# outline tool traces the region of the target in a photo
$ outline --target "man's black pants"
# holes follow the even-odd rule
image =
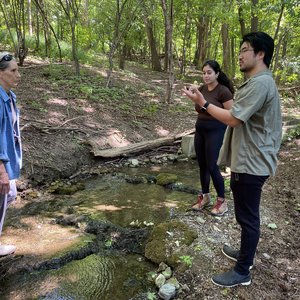
[[[239,256],[235,267],[235,271],[243,275],[247,275],[249,272],[249,267],[252,265],[260,235],[260,218],[259,209],[262,187],[266,180],[270,176],[258,176],[242,173],[237,173],[231,172],[231,180],[230,184],[234,199],[235,215],[237,221],[241,227],[241,240]]]

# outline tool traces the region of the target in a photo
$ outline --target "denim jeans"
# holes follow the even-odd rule
[[[15,180],[10,180],[10,190],[8,194],[0,194],[0,235],[1,235],[5,217],[7,208],[12,201],[14,201],[17,195],[17,192]]]
[[[231,172],[231,180],[230,184],[234,200],[235,216],[237,221],[241,227],[241,241],[239,255],[234,270],[243,275],[247,275],[249,272],[249,267],[252,265],[260,235],[260,218],[259,209],[262,187],[266,180],[270,176],[259,176],[241,173],[237,173]]]

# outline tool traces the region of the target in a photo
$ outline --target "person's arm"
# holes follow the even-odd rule
[[[9,178],[4,165],[2,161],[0,159],[0,194],[7,194],[9,192],[10,186],[9,182]]]
[[[232,115],[230,110],[228,110],[225,106],[226,101],[225,103],[223,104],[225,108],[221,108],[216,106],[212,104],[209,104],[206,110],[212,116],[216,119],[227,125],[231,127],[236,127],[242,124],[243,122]],[[185,95],[189,97],[193,102],[199,104],[201,108],[202,107],[204,106],[207,101],[204,98],[201,92],[198,89],[188,90],[185,86],[182,91]],[[233,100],[231,100],[226,102],[229,102]]]
[[[223,103],[224,109],[229,110],[232,108],[233,104],[233,100],[231,100],[233,99],[229,100]]]

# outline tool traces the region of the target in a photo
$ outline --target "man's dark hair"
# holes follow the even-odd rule
[[[240,46],[245,42],[249,43],[252,47],[254,49],[254,53],[256,54],[260,51],[263,51],[265,54],[263,61],[269,69],[274,50],[274,39],[264,32],[252,32],[243,36]]]

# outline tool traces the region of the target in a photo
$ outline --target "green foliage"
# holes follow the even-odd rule
[[[224,178],[225,189],[227,190],[230,189],[230,178]]]
[[[79,98],[99,102],[103,102],[120,103],[121,101],[130,97],[132,90],[131,88],[117,87],[105,87],[105,79],[98,75],[92,75],[89,73],[83,71],[81,76],[75,76],[71,66],[65,65],[53,65],[55,64],[49,66],[48,70],[44,71],[44,76],[48,77],[52,82],[55,85],[67,92],[70,96]],[[122,106],[124,110],[129,111],[130,109],[130,103],[126,103],[122,101]]]
[[[38,99],[34,99],[28,100],[28,103],[32,108],[41,112],[47,112],[47,109],[45,107],[45,102],[49,99],[48,95],[44,94],[40,94]]]
[[[203,249],[204,248],[200,245],[196,245],[195,247],[194,245],[194,250],[198,252],[202,251]]]
[[[282,66],[282,68],[277,70],[275,74],[278,79],[280,79],[280,83],[283,85],[289,85],[289,86],[297,84],[300,82],[300,62],[295,58],[293,58],[289,60],[286,59],[281,61],[280,63]]]
[[[155,103],[151,102],[153,103],[149,103],[146,107],[143,108],[142,112],[146,115],[151,116],[155,114],[159,109],[159,104]]]
[[[194,110],[192,102],[191,101],[187,104],[176,104],[169,106],[169,112],[177,113],[181,113],[185,112],[192,111]]]
[[[296,126],[287,131],[287,132],[282,142],[283,143],[288,142],[286,141],[291,141],[291,140],[300,138],[300,124]]]
[[[226,57],[231,65],[228,70],[229,74],[236,79],[242,79],[242,75],[233,66],[237,60],[237,54],[241,37],[241,29],[240,19],[244,21],[246,33],[250,31],[253,16],[257,17],[259,30],[268,32],[271,36],[275,35],[283,3],[284,5],[283,15],[278,28],[278,33],[275,43],[278,58],[277,77],[281,83],[293,85],[299,83],[299,65],[295,68],[299,55],[300,7],[297,0],[281,1],[283,0],[259,1],[254,5],[252,1],[218,1],[191,0],[187,1],[174,1],[173,49],[176,69],[184,56],[186,66],[194,64],[200,65],[200,61],[193,62],[202,38],[205,51],[200,60],[208,58],[215,59],[224,64],[222,35],[221,28],[228,28],[228,46],[230,57]],[[117,1],[105,0],[100,1],[92,0],[84,6],[82,1],[78,1],[79,7],[78,16],[70,15],[76,23],[76,50],[80,63],[95,66],[108,67],[107,55],[113,45],[115,65],[124,47],[127,60],[143,61],[145,66],[150,67],[151,62],[148,31],[146,25],[152,25],[153,35],[159,54],[165,53],[165,24],[160,1],[140,1],[130,0],[119,3]],[[57,61],[59,53],[57,44],[47,22],[39,14],[34,2],[24,1],[24,11],[28,11],[31,4],[32,35],[29,34],[29,21],[25,19],[25,43],[30,53],[52,60]],[[66,61],[72,61],[72,39],[70,23],[59,2],[55,1],[43,0],[47,20],[55,31],[60,44],[62,59]],[[4,5],[6,17],[9,23],[5,25],[5,19],[2,11],[0,11],[1,20],[0,29],[0,41],[3,49],[14,49],[14,45],[19,45],[15,19],[15,8],[12,1],[6,1]],[[150,105],[144,109],[144,114],[155,114],[159,107],[154,105]],[[83,94],[87,93],[93,100],[98,101],[101,97],[93,96],[94,92],[88,91],[84,87]],[[197,29],[204,28],[203,36]],[[45,36],[47,37],[47,46],[49,51],[46,51]],[[111,97],[109,93],[102,91],[106,96]],[[176,78],[181,78],[184,74],[179,74]],[[9,26],[12,38],[7,28]],[[30,14],[25,14],[26,19]]]
[[[184,256],[180,256],[179,258],[181,262],[182,262],[190,268],[191,268],[193,261],[194,258],[188,255],[182,255]]]
[[[112,247],[113,241],[112,239],[108,239],[110,240],[106,240],[105,243],[105,247],[109,248]]]
[[[147,295],[147,300],[156,300],[157,299],[156,294],[157,293],[152,292],[148,292]]]

